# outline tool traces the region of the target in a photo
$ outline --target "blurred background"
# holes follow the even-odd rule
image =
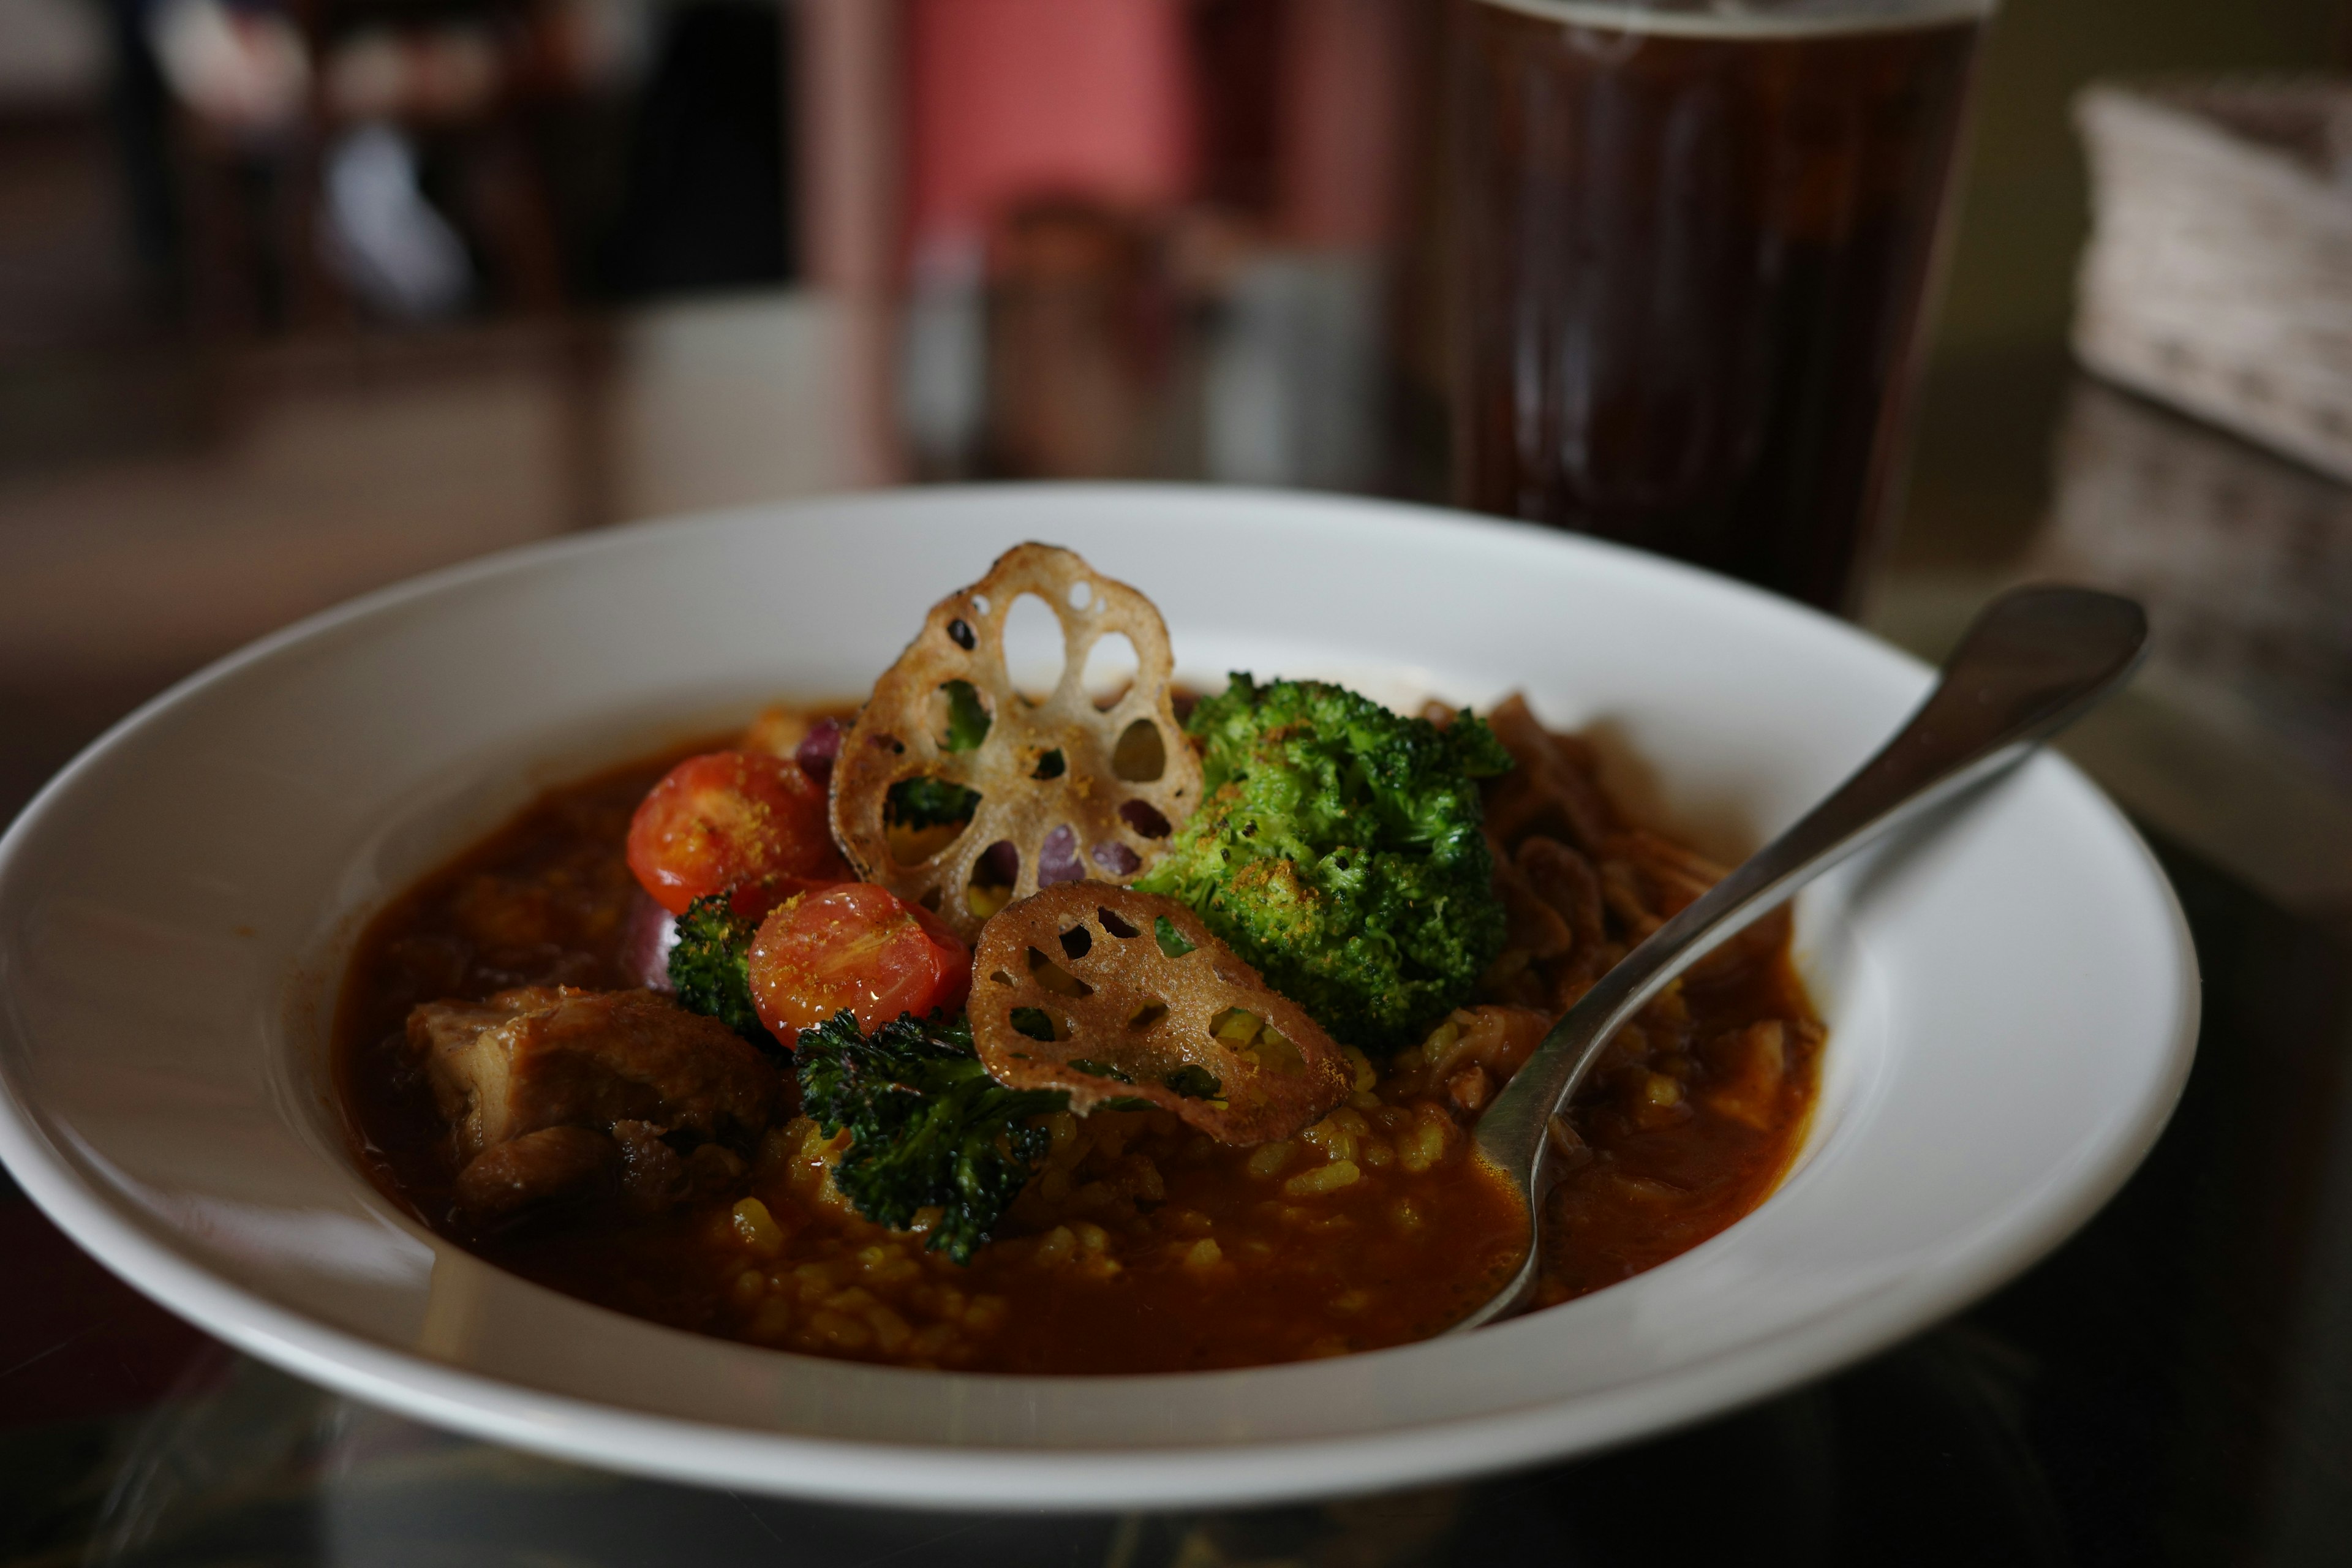
[[[1443,500],[1454,492],[1430,238],[1445,194],[1427,153],[1440,0],[0,0],[0,822],[100,729],[185,672],[295,617],[416,572],[530,540],[689,510],[914,479],[1132,476],[1318,487]],[[2123,198],[2094,192],[2078,95],[2102,80],[2260,89],[2352,68],[2352,9],[2338,0],[2011,0],[1989,32],[1907,473],[1889,547],[1866,583],[1865,624],[1930,658],[2004,584],[2056,576],[2120,587],[2150,604],[2158,638],[2148,672],[2068,746],[2157,841],[2198,925],[2209,990],[2200,1079],[2149,1170],[2080,1241],[1967,1320],[1820,1389],[1539,1486],[1534,1479],[1234,1526],[1098,1521],[1024,1537],[1010,1525],[862,1522],[614,1480],[423,1433],[242,1363],[111,1284],[21,1201],[0,1203],[0,1245],[42,1288],[0,1295],[0,1559],[45,1562],[507,1561],[499,1529],[561,1561],[655,1561],[672,1516],[724,1560],[859,1561],[1417,1562],[1464,1519],[1541,1542],[1594,1495],[1646,1497],[1703,1546],[1662,1476],[1769,1459],[1747,1494],[1802,1562],[1835,1512],[1853,1562],[2338,1562],[2352,1518],[2352,494],[2326,447],[2247,438],[2227,402],[2150,395],[2077,300],[2087,242]],[[2286,121],[2236,110],[2232,144],[2291,162],[2315,208],[2352,200],[2352,113],[2338,85]],[[2332,316],[2302,346],[2352,362]],[[2318,253],[2352,287],[2352,237]],[[1569,1561],[1621,1561],[1593,1537]]]
[[[1438,0],[0,0],[0,810],[11,809],[101,725],[177,675],[294,616],[415,571],[537,537],[663,514],[904,479],[1131,475],[1306,485],[1443,500],[1451,492],[1427,233],[1439,195],[1426,150]],[[1990,30],[1899,540],[1868,601],[1872,618],[1922,646],[2021,563],[2093,557],[2161,594],[2191,596],[2213,658],[2270,662],[2295,766],[2346,768],[2341,632],[2335,675],[2270,646],[2287,620],[2320,618],[2348,584],[2342,544],[2272,536],[2234,568],[2323,601],[2224,605],[2190,520],[2111,538],[2084,467],[2131,438],[2139,405],[2102,410],[2071,370],[2065,345],[2091,205],[2069,102],[2099,76],[2315,70],[2345,58],[2347,16],[2336,0],[2018,0]]]

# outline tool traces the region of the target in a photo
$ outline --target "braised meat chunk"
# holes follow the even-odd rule
[[[776,1075],[756,1050],[724,1026],[648,991],[607,993],[534,987],[499,993],[486,1004],[446,1002],[419,1005],[407,1021],[410,1047],[422,1055],[427,1077],[462,1157],[469,1159],[495,1145],[546,1127],[570,1125],[605,1128],[623,1119],[650,1123],[663,1131],[737,1141],[752,1138],[767,1125],[776,1090]]]
[[[470,1161],[459,1173],[456,1192],[458,1207],[481,1219],[503,1216],[540,1200],[574,1190],[604,1173],[621,1158],[621,1152],[608,1133],[589,1128],[561,1126],[542,1129],[494,1146]]]
[[[727,1027],[648,991],[593,993],[566,988],[531,987],[499,993],[486,1003],[442,1002],[419,1005],[408,1016],[407,1037],[446,1123],[460,1172],[459,1205],[477,1214],[503,1213],[580,1184],[619,1164],[626,1176],[647,1166],[644,1143],[656,1137],[750,1148],[772,1119],[779,1089],[778,1076],[758,1051]],[[629,1134],[620,1148],[612,1140],[617,1129]]]

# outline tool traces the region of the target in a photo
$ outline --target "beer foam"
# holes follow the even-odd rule
[[[1485,4],[1533,17],[1583,28],[1696,37],[1792,37],[1906,30],[1985,19],[1994,11],[1999,0],[1663,0],[1655,5],[1643,0],[1484,0]]]

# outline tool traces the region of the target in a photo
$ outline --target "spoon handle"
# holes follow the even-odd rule
[[[1496,1098],[1475,1129],[1478,1152],[1528,1195],[1531,1233],[1549,1186],[1549,1128],[1605,1044],[1648,1002],[1689,966],[1866,842],[2006,770],[2122,683],[2144,653],[2147,623],[2140,606],[2129,599],[2085,589],[2048,585],[2013,590],[1983,609],[1944,667],[1939,683],[1900,731],[1820,805],[1633,948],[1568,1012]],[[1473,1328],[1519,1310],[1535,1293],[1538,1258],[1532,1233],[1528,1253],[1514,1281],[1455,1329]]]

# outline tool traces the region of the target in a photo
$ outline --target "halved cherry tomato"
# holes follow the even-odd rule
[[[647,893],[673,914],[683,914],[693,900],[748,883],[783,878],[824,882],[846,880],[851,874],[833,842],[827,819],[826,793],[793,760],[758,753],[724,751],[691,758],[678,764],[648,793],[633,817],[627,838],[628,864]]]
[[[936,1008],[954,1008],[966,998],[971,985],[971,951],[937,917],[874,884],[852,883],[802,896],[769,913],[754,940],[749,956],[749,980],[754,1005],[764,1025],[789,1048],[799,1032],[849,1008],[868,1033],[905,1011],[921,1017]]]
[[[791,877],[771,877],[736,883],[729,891],[728,903],[732,914],[746,921],[760,921],[777,907],[798,896],[821,891],[850,881],[846,869],[839,874],[815,879]]]

